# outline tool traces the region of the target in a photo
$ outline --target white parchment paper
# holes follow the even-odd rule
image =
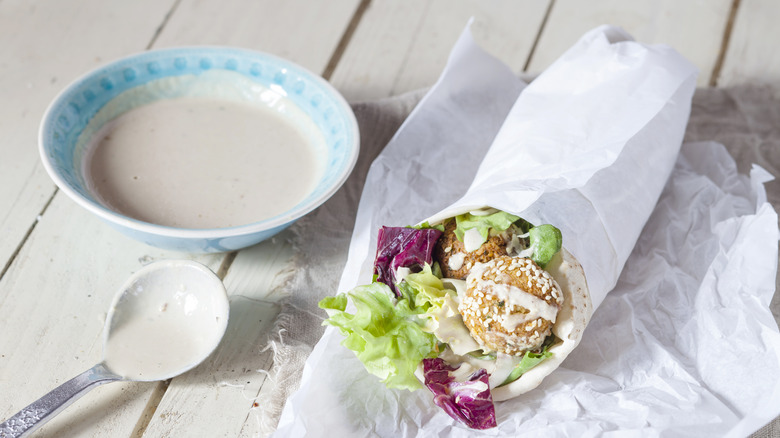
[[[360,204],[348,260],[339,291],[369,282],[377,227],[415,223],[438,212],[487,205],[522,213],[528,220],[555,223],[564,232],[564,244],[584,265],[597,310],[579,347],[539,388],[515,399],[497,404],[498,428],[479,433],[486,435],[537,435],[582,436],[610,430],[639,431],[648,436],[664,434],[698,436],[750,433],[780,412],[780,337],[768,307],[774,288],[778,230],[776,214],[766,202],[763,186],[769,175],[757,167],[750,177],[738,175],[732,159],[719,144],[689,144],[678,153],[694,83],[690,65],[668,48],[636,44],[617,28],[603,27],[589,33],[527,89],[504,65],[479,50],[466,31],[454,48],[446,71],[371,167]],[[308,359],[300,389],[286,405],[276,436],[475,436],[433,405],[428,391],[391,391],[366,372],[352,352],[340,346],[341,334],[329,328]],[[532,154],[522,161],[523,178],[517,178],[517,148]],[[761,388],[751,376],[761,374]]]

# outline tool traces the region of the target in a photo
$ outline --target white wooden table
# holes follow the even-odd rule
[[[270,352],[261,350],[278,308],[284,269],[295,252],[283,236],[237,253],[200,256],[167,252],[132,241],[109,228],[58,191],[41,166],[37,149],[37,130],[44,109],[59,91],[83,72],[122,56],[152,48],[206,44],[245,47],[284,56],[328,78],[350,101],[373,100],[432,85],[444,65],[450,49],[470,16],[475,16],[473,31],[479,43],[519,73],[537,74],[586,31],[602,23],[620,24],[640,41],[670,43],[700,68],[699,86],[731,86],[759,81],[780,84],[780,25],[780,2],[773,0],[601,0],[586,2],[575,0],[285,0],[141,0],[131,1],[77,0],[0,0],[0,419],[4,419],[59,384],[101,360],[103,322],[113,293],[129,274],[150,260],[183,257],[202,261],[222,276],[234,304],[228,333],[217,353],[203,366],[169,382],[108,384],[94,390],[45,426],[37,436],[209,436],[257,436],[260,429],[252,413],[254,402],[261,403],[265,375],[257,371],[270,368]],[[780,431],[777,421],[766,430]]]

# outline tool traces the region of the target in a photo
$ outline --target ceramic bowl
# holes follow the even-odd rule
[[[39,145],[42,161],[50,176],[61,190],[76,202],[127,236],[153,246],[187,252],[216,252],[236,250],[258,243],[276,234],[329,199],[347,179],[357,159],[359,148],[358,128],[354,114],[344,98],[324,79],[289,61],[261,52],[232,48],[208,47],[186,47],[149,51],[123,58],[88,73],[75,81],[60,93],[46,111],[39,131]],[[321,155],[324,170],[315,189],[296,205],[284,213],[246,225],[222,228],[200,229],[175,228],[141,221],[116,212],[102,204],[88,189],[84,173],[85,139],[103,125],[136,105],[170,97],[171,91],[163,87],[149,87],[177,76],[196,77],[216,73],[220,76],[240,78],[238,82],[258,84],[287,98],[308,116],[325,139],[325,153]],[[144,89],[143,98],[132,104],[116,105],[117,99],[140,89]]]

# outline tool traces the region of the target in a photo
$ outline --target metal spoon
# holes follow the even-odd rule
[[[216,275],[206,267],[196,262],[181,260],[168,260],[149,264],[132,275],[115,295],[104,329],[103,361],[56,388],[0,424],[0,438],[23,437],[31,433],[94,387],[114,381],[154,381],[168,379],[190,370],[208,357],[219,343],[227,327],[229,308],[225,287]]]

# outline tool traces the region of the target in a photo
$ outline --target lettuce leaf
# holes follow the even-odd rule
[[[475,215],[468,213],[456,216],[456,228],[454,232],[457,238],[462,242],[466,231],[476,228],[482,238],[482,244],[489,238],[489,231],[491,228],[498,232],[502,232],[509,228],[512,224],[520,218],[509,213],[498,211],[494,213],[486,215]]]
[[[530,258],[544,269],[549,262],[562,247],[562,235],[559,229],[549,224],[542,225],[531,228],[529,232],[530,248],[533,248],[533,254]]]
[[[555,338],[554,335],[550,335],[545,341],[542,351],[538,352],[527,351],[519,363],[499,386],[502,386],[510,383],[516,380],[525,373],[554,354],[548,351],[550,347],[554,342]]]
[[[480,345],[476,342],[463,322],[462,317],[458,310],[457,291],[446,288],[440,277],[433,273],[430,266],[426,265],[422,272],[407,275],[404,281],[397,285],[404,295],[412,299],[417,307],[426,311],[419,316],[427,318],[424,330],[435,335],[440,343],[446,343],[455,354],[462,355],[481,349]]]
[[[393,293],[386,284],[376,282],[369,285],[357,287],[346,294],[355,306],[355,314],[347,313],[343,298],[327,297],[320,301],[319,307],[329,312],[329,317],[324,323],[338,328],[345,337],[341,344],[353,351],[369,372],[377,376],[390,388],[416,390],[422,386],[414,373],[422,359],[437,356],[438,343],[434,335],[423,331],[424,320],[419,315],[425,311],[405,297],[401,298],[394,302]]]
[[[323,309],[328,310],[330,315],[334,311],[345,311],[348,301],[348,297],[344,294],[340,294],[336,296],[329,296],[322,299],[319,303],[319,307]]]
[[[443,224],[431,225],[428,221],[424,221],[424,222],[418,225],[408,226],[408,228],[423,229],[431,228],[436,229],[443,232],[445,231],[445,227]]]
[[[460,382],[456,380],[452,372],[457,369],[450,366],[440,358],[422,360],[425,384],[434,395],[434,403],[445,411],[448,415],[474,429],[485,429],[492,428],[497,426],[494,407],[488,381],[488,375],[485,369],[479,369],[464,381]]]
[[[420,272],[408,274],[402,282],[396,285],[403,295],[412,300],[415,306],[420,308],[426,313],[430,307],[441,307],[445,296],[447,292],[440,278],[433,273],[431,266],[426,264]]]

